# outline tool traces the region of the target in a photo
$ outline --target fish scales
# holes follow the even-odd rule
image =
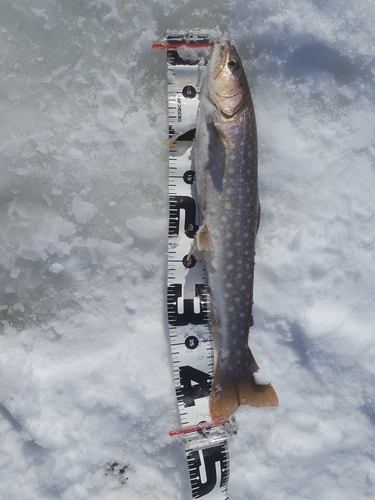
[[[222,342],[216,366],[210,400],[210,411],[213,419],[229,417],[242,403],[255,406],[278,405],[277,397],[271,385],[256,385],[253,374],[259,369],[248,346],[249,329],[252,325],[252,318],[255,242],[259,221],[260,210],[258,196],[257,143],[255,116],[247,80],[236,50],[229,42],[217,42],[202,80],[202,89],[198,114],[195,144],[195,164],[199,204],[202,215],[202,224],[196,236],[197,250],[203,250],[211,296],[213,320],[217,323]]]
[[[202,208],[204,223],[209,232],[211,251],[205,252],[205,256],[215,318],[220,319],[220,330],[222,337],[222,348],[226,351],[230,343],[239,344],[247,342],[252,310],[254,253],[258,208],[256,153],[256,144],[254,115],[247,106],[235,120],[227,120],[222,129],[231,145],[225,147],[225,154],[218,154],[222,140],[218,135],[214,123],[208,123],[208,161],[203,167],[203,175],[197,174],[198,190]],[[237,145],[239,138],[246,141],[239,155]],[[246,140],[253,135],[253,141]],[[230,335],[234,330],[237,335]]]

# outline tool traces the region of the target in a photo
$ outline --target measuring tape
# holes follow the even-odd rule
[[[229,457],[226,438],[238,432],[234,418],[211,422],[209,411],[209,396],[211,389],[214,366],[214,350],[210,322],[209,297],[203,253],[194,251],[194,256],[188,256],[200,219],[192,149],[195,132],[195,124],[199,101],[201,68],[207,63],[211,45],[208,31],[193,30],[189,31],[166,31],[152,47],[167,50],[169,130],[169,222],[167,307],[174,380],[181,424],[179,429],[171,432],[185,447],[193,498],[203,498],[207,500],[229,500],[227,489],[229,474]]]

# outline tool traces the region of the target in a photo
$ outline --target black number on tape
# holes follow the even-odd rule
[[[205,286],[201,284],[195,284],[195,295],[200,298],[200,303],[199,312],[194,312],[194,299],[188,299],[182,298],[182,284],[176,283],[169,286],[167,290],[168,316],[168,321],[171,326],[181,326],[189,324],[203,324],[208,322],[208,316],[207,305],[203,302],[206,297],[204,294]],[[178,312],[178,299],[182,299],[182,312]]]
[[[179,230],[181,214],[181,210],[185,211],[184,231],[187,237],[193,238],[198,228],[199,227],[195,224],[196,216],[196,204],[193,198],[186,196],[170,196],[170,208],[169,231],[169,236],[179,235]]]
[[[189,170],[185,172],[183,176],[183,179],[186,184],[190,184],[190,185],[194,183],[195,179],[195,171],[191,170]]]
[[[199,344],[199,339],[195,336],[188,336],[185,340],[185,345],[189,350],[193,350],[197,348]]]
[[[212,382],[212,377],[208,374],[190,366],[182,366],[180,369],[180,382],[181,386],[179,390],[179,395],[184,403],[185,407],[195,406],[195,400],[206,397],[210,394]]]
[[[223,443],[217,446],[201,450],[201,453],[197,450],[192,451],[187,454],[187,458],[189,466],[190,481],[192,486],[193,498],[199,498],[208,494],[213,490],[218,482],[221,488],[228,483],[229,470],[227,466],[228,460],[228,453],[226,443]],[[221,477],[217,478],[216,463],[220,464],[220,469]],[[203,454],[203,464],[201,459]]]
[[[194,87],[190,85],[183,87],[182,93],[185,98],[191,98],[191,99],[195,97],[197,92],[196,91]]]

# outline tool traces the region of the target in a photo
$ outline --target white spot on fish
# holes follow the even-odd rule
[[[233,266],[234,267],[232,264],[228,264],[230,265],[227,265],[227,270],[229,271],[233,270]]]
[[[228,258],[230,258],[234,256],[234,252],[232,251],[228,251]]]

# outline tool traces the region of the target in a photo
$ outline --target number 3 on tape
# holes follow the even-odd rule
[[[191,124],[195,123],[200,93],[199,82],[201,64],[208,61],[211,43],[208,32],[200,30],[187,31],[166,31],[152,47],[166,49],[167,55],[169,130],[169,220],[167,309],[175,386],[181,424],[179,429],[171,432],[185,447],[193,498],[202,498],[206,500],[229,500],[227,490],[229,471],[229,461],[227,438],[237,432],[234,418],[217,422],[211,422],[208,405],[214,365],[214,353],[210,325],[209,302],[206,273],[202,256],[197,251],[193,257],[188,258],[192,240],[199,226],[200,218],[195,181],[195,174],[191,159],[194,134]],[[185,60],[183,54],[189,54]]]

